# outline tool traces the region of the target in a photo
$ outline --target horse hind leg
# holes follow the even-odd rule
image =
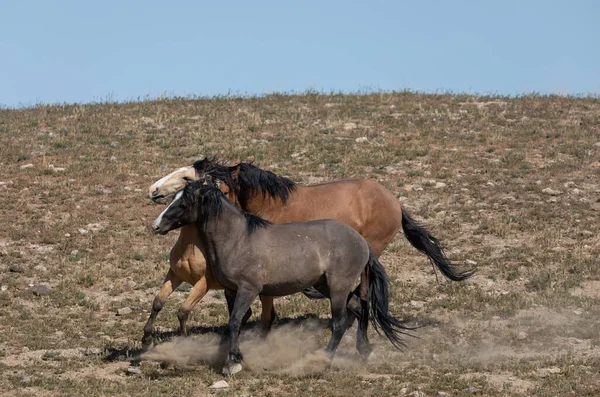
[[[152,336],[154,329],[153,324],[157,315],[162,309],[167,299],[170,295],[182,282],[174,273],[171,269],[170,269],[165,277],[165,279],[161,288],[153,301],[152,310],[148,320],[144,328],[144,334],[142,338],[142,350],[146,351],[152,346]]]
[[[332,323],[332,335],[329,343],[326,349],[326,351],[330,357],[332,359],[339,344],[347,328],[347,310],[346,306],[347,302],[347,292],[331,291],[330,299],[331,301]]]
[[[273,302],[274,298],[269,296],[260,295],[261,305],[262,303],[261,326],[261,335],[263,338],[267,336],[277,316],[274,307]]]
[[[357,316],[358,320],[357,341],[356,347],[365,362],[367,361],[372,351],[373,350],[368,338],[369,308],[368,295],[367,297],[368,275],[366,267],[365,269],[361,274],[361,281],[355,292],[358,292],[360,296],[360,315]]]

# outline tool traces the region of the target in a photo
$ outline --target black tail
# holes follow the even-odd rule
[[[389,293],[388,286],[389,282],[388,277],[383,267],[371,249],[368,265],[368,296],[370,317],[372,325],[379,334],[383,333],[390,341],[394,346],[400,349],[406,345],[401,336],[401,335],[414,336],[406,332],[420,327],[409,327],[405,325],[399,320],[395,318],[388,313],[389,299]],[[365,314],[363,309],[363,316]]]
[[[406,210],[402,207],[402,225],[405,236],[414,247],[426,255],[430,260],[441,272],[447,278],[454,281],[462,281],[472,276],[476,270],[475,268],[461,272],[457,270],[451,262],[446,256],[438,240],[429,233],[427,229],[414,220]]]

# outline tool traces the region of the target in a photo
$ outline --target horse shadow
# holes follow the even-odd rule
[[[102,361],[107,362],[117,362],[130,361],[131,366],[138,366],[141,362],[141,357],[143,350],[136,344],[133,346],[129,345],[123,346],[106,345],[103,350]],[[331,318],[321,318],[314,314],[306,314],[292,318],[277,318],[272,325],[271,332],[282,327],[300,327],[309,325],[311,329],[320,330],[331,328]],[[188,336],[213,335],[223,337],[227,328],[227,324],[216,326],[195,326],[188,328]],[[179,336],[179,333],[177,329],[166,331],[156,331],[153,335],[157,345],[170,341]],[[260,321],[254,320],[246,323],[242,328],[241,332],[256,331],[260,329]],[[225,354],[227,350],[227,344],[221,340],[220,349]]]

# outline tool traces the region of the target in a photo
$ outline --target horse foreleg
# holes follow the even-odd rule
[[[276,313],[274,308],[273,303],[274,298],[269,296],[260,295],[262,307],[261,321],[262,335],[265,338],[270,330],[273,323],[276,318]]]
[[[250,289],[238,289],[230,318],[228,326],[229,340],[230,343],[228,356],[222,372],[226,375],[232,375],[242,370],[241,362],[243,358],[242,354],[239,348],[239,336],[243,318],[249,307],[258,294],[258,291],[253,291]]]
[[[148,320],[144,328],[144,334],[142,340],[142,349],[146,350],[150,348],[152,344],[153,324],[157,315],[163,307],[168,297],[182,282],[174,273],[170,268],[167,274],[161,288],[153,301],[152,310]]]
[[[180,335],[184,336],[188,335],[186,323],[189,316],[193,308],[206,294],[208,290],[206,277],[201,277],[195,284],[190,291],[189,295],[184,302],[178,313],[178,317],[180,324]]]

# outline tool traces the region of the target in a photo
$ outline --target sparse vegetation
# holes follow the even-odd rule
[[[0,387],[3,395],[245,395],[308,396],[436,394],[517,395],[596,395],[600,393],[600,222],[600,99],[532,96],[509,98],[456,94],[430,95],[402,92],[365,95],[270,95],[259,98],[168,99],[138,103],[42,106],[16,110],[0,109],[0,163],[0,210],[6,225],[0,229],[0,256],[6,265],[0,271]],[[391,312],[414,324],[427,325],[414,333],[422,339],[409,339],[406,352],[395,352],[372,332],[378,355],[367,367],[336,365],[332,370],[300,377],[255,367],[228,380],[230,389],[213,393],[207,386],[222,377],[210,362],[176,366],[142,362],[140,374],[127,375],[126,368],[139,351],[143,326],[168,268],[168,253],[178,235],[153,236],[148,227],[163,208],[148,202],[146,188],[168,172],[204,156],[216,156],[227,161],[250,160],[304,184],[342,178],[375,178],[395,193],[405,206],[438,237],[456,262],[476,263],[480,272],[466,283],[437,282],[429,263],[399,234],[381,259],[391,278]],[[210,291],[189,318],[192,333],[201,341],[213,341],[228,320],[223,291]],[[328,316],[328,303],[295,295],[274,301],[282,323],[303,315]],[[171,341],[178,327],[177,312],[191,286],[179,286],[157,318],[157,342]],[[323,328],[305,330],[311,320],[303,317],[291,326],[306,346],[325,346],[329,331]],[[354,342],[348,338],[340,348],[341,358],[353,361]],[[29,284],[48,284],[50,295],[34,295]],[[9,272],[8,264],[24,264],[25,272]],[[252,325],[261,311],[256,301]],[[132,311],[116,317],[122,307]]]

